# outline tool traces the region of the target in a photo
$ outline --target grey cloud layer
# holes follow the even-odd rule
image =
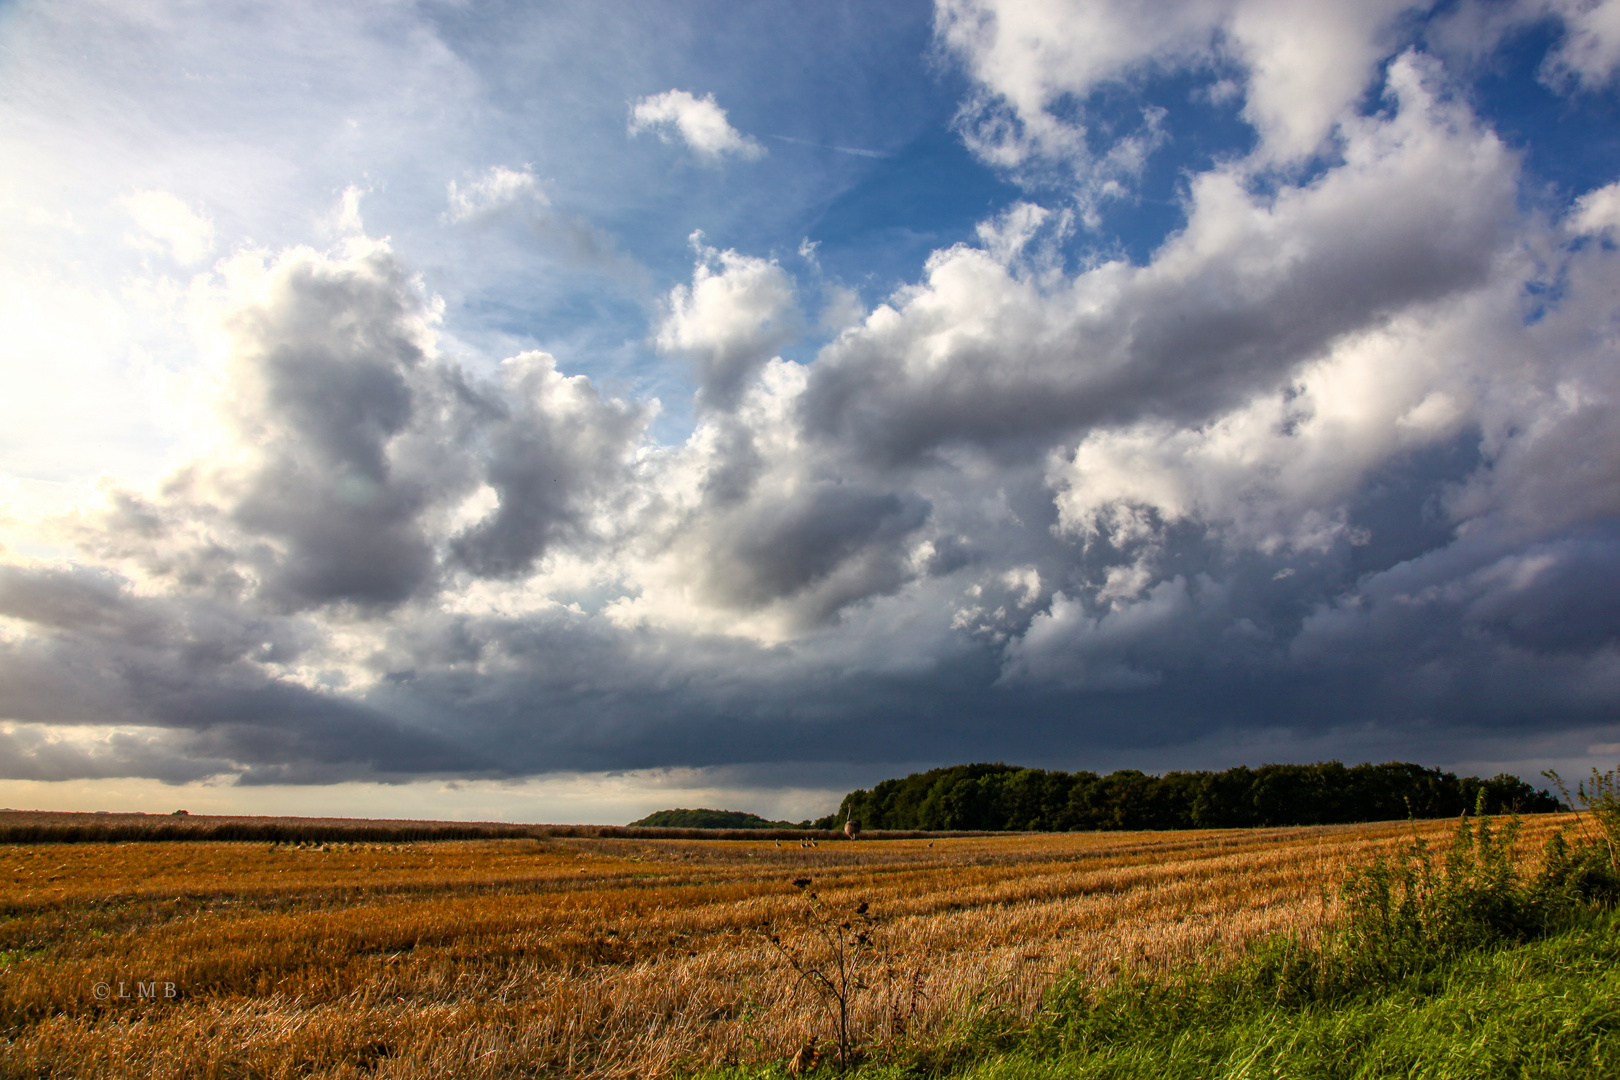
[[[1448,89],[1437,61],[1411,52],[1389,63],[1382,111],[1364,116],[1324,89],[1337,154],[1313,176],[1291,181],[1276,163],[1308,142],[1315,113],[1255,122],[1282,142],[1190,180],[1187,225],[1141,267],[1114,261],[1065,273],[1050,244],[1070,218],[1021,206],[984,228],[985,246],[936,252],[926,272],[802,365],[776,355],[803,328],[794,279],[772,260],[703,248],[691,282],[673,289],[654,331],[663,351],[694,366],[700,393],[697,429],[677,446],[651,440],[654,404],[614,399],[541,352],[512,357],[493,380],[474,377],[441,348],[433,303],[387,246],[352,239],[341,250],[237,257],[206,286],[222,342],[213,445],[152,491],[109,490],[105,506],[55,523],[78,561],[0,563],[0,758],[16,778],[234,775],[248,784],[796,761],[918,762],[988,756],[1084,765],[1095,755],[1165,753],[1226,738],[1330,753],[1337,744],[1431,758],[1451,740],[1482,740],[1506,753],[1610,725],[1620,698],[1620,417],[1614,334],[1620,195],[1604,188],[1564,223],[1520,211],[1518,162]],[[518,173],[491,173],[477,206],[530,189]],[[988,53],[975,72],[1012,107],[1022,100]],[[1187,33],[1254,14],[1233,2]],[[1038,150],[1063,152],[1055,129]]]

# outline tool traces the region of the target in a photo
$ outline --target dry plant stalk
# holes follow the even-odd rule
[[[835,1021],[834,1031],[840,1069],[848,1069],[851,1049],[849,1022],[850,1006],[857,992],[871,988],[865,971],[870,953],[874,952],[876,923],[868,902],[861,900],[845,914],[824,902],[816,891],[810,889],[812,878],[797,878],[792,883],[806,899],[799,918],[806,931],[801,940],[784,942],[769,920],[762,924],[762,934],[800,978],[801,982],[811,987],[833,1013]]]
[[[602,838],[292,845],[203,842],[0,846],[0,1076],[153,1077],[646,1077],[746,1060],[787,1060],[826,1024],[824,1005],[756,928],[788,920],[805,899],[789,882],[813,875],[820,900],[839,912],[867,902],[883,915],[885,947],[860,976],[875,989],[848,993],[843,1027],[850,1047],[939,1042],[975,1007],[1027,1013],[1058,974],[1071,967],[1103,981],[1120,972],[1230,955],[1256,936],[1283,930],[1314,935],[1334,913],[1323,892],[1351,864],[1409,843],[1413,831],[1443,838],[1450,822],[1238,831],[1028,835],[829,844],[807,850],[767,841],[703,841]],[[1522,851],[1528,860],[1568,816],[1527,818]]]

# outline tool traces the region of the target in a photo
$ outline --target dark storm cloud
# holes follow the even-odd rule
[[[430,585],[436,568],[434,546],[421,518],[437,502],[466,488],[471,478],[457,439],[456,413],[472,406],[452,374],[427,361],[427,329],[405,273],[385,251],[341,265],[314,259],[290,260],[273,279],[273,293],[264,303],[238,312],[230,324],[236,346],[237,394],[230,416],[250,459],[245,466],[213,474],[230,516],[250,539],[239,553],[259,578],[262,597],[291,611],[336,602],[382,607],[398,604]]]
[[[795,492],[793,498],[781,500],[759,499],[727,519],[715,539],[716,546],[705,583],[706,591],[724,605],[745,609],[795,595],[855,562],[861,563],[858,575],[819,603],[821,617],[832,614],[850,600],[893,591],[907,576],[902,543],[928,520],[929,504],[913,495],[875,492],[835,482],[820,482]]]
[[[488,398],[488,414],[479,421],[483,479],[498,494],[498,508],[477,524],[453,538],[450,545],[453,561],[483,577],[512,577],[530,570],[538,557],[555,541],[585,539],[585,521],[596,512],[598,500],[610,500],[615,482],[621,479],[648,417],[647,409],[601,399],[585,379],[561,377],[545,354],[526,354],[505,363],[505,394]]]
[[[223,440],[219,453],[178,472],[157,499],[115,491],[101,520],[75,530],[77,543],[104,556],[128,558],[188,589],[207,582],[222,591],[248,592],[271,609],[293,613],[336,604],[383,611],[438,590],[448,569],[501,579],[524,573],[560,536],[579,541],[590,532],[584,525],[621,480],[650,410],[603,399],[585,378],[560,376],[546,354],[524,354],[505,363],[499,384],[481,385],[453,365],[431,355],[432,327],[425,300],[391,252],[380,248],[340,261],[294,251],[269,270],[266,295],[238,308],[226,323],[232,345],[229,387],[222,402]],[[494,508],[447,540],[445,531],[453,510],[482,484],[494,494]]]
[[[1323,604],[1310,616],[1292,647],[1295,655],[1313,665],[1384,669],[1399,677],[1424,672],[1447,690],[1486,702],[1500,695],[1524,708],[1535,699],[1574,702],[1593,691],[1606,691],[1620,628],[1610,602],[1620,578],[1620,530],[1612,522],[1559,535],[1522,547],[1508,546],[1488,536],[1470,537],[1361,580],[1354,595]]]
[[[496,775],[505,771],[495,760],[469,754],[467,748],[402,727],[388,718],[335,698],[277,686],[213,692],[193,681],[182,707],[169,716],[159,707],[125,717],[123,728],[103,732],[100,725],[31,725],[0,733],[5,779],[60,780],[144,776],[175,784],[218,776],[234,776],[239,783],[327,783],[348,780],[403,780],[424,775]],[[121,689],[137,695],[152,672],[141,672]],[[145,705],[161,706],[160,695],[149,695]]]
[[[852,669],[841,663],[808,663],[793,651],[710,637],[612,635],[582,616],[522,623],[478,619],[457,630],[482,642],[476,674],[465,665],[434,664],[430,648],[415,653],[412,679],[378,685],[367,701],[387,713],[454,718],[458,739],[501,749],[501,768],[523,772],[812,761],[860,764],[998,759],[1083,766],[1148,760],[1209,738],[1268,744],[1272,753],[1419,755],[1449,761],[1458,751],[1447,740],[1520,738],[1532,718],[1539,738],[1586,732],[1608,719],[1595,701],[1579,702],[1568,686],[1595,654],[1526,656],[1492,677],[1502,658],[1493,649],[1470,646],[1426,650],[1399,664],[1368,656],[1372,649],[1411,650],[1412,639],[1337,643],[1329,656],[1290,656],[1290,633],[1248,625],[1257,605],[1228,580],[1168,584],[1175,601],[1127,626],[1061,642],[1067,671],[1098,677],[1066,684],[1054,679],[1004,678],[999,649],[989,641],[953,642],[921,672]],[[1434,665],[1437,657],[1448,666],[1441,686]]]
[[[0,779],[54,781],[140,776],[177,784],[206,779],[234,771],[237,763],[227,758],[210,758],[176,747],[168,733],[136,733],[117,731],[85,741],[61,737],[61,732],[42,727],[32,727],[0,732]]]
[[[94,568],[79,566],[31,571],[15,566],[0,566],[0,613],[31,623],[60,630],[92,630],[137,641],[158,636],[163,628],[160,621],[145,611],[127,595],[125,584],[114,575]]]
[[[1463,625],[1499,638],[1517,647],[1543,653],[1567,653],[1610,647],[1620,642],[1620,577],[1620,523],[1610,523],[1538,544],[1491,567],[1481,578],[1479,594],[1466,606]]]
[[[51,726],[113,722],[140,728],[82,745],[45,742],[37,731],[13,732],[12,774],[36,779],[140,774],[175,781],[224,773],[245,782],[306,783],[432,775],[525,775],[556,770],[817,761],[861,764],[990,758],[1081,765],[1127,763],[1228,733],[1271,733],[1272,753],[1302,746],[1317,754],[1366,752],[1369,719],[1382,726],[1375,742],[1393,756],[1406,746],[1432,754],[1449,739],[1519,732],[1532,710],[1542,737],[1603,723],[1612,696],[1592,693],[1593,662],[1614,637],[1601,609],[1578,635],[1528,651],[1521,627],[1500,627],[1496,604],[1516,568],[1493,565],[1462,575],[1474,591],[1434,600],[1439,573],[1400,587],[1366,588],[1373,600],[1305,610],[1285,578],[1261,599],[1271,566],[1225,566],[1223,577],[1172,578],[1092,625],[1065,625],[1064,633],[1026,634],[1007,667],[1000,646],[985,638],[942,643],[922,670],[875,671],[882,645],[859,664],[721,637],[618,631],[582,613],[557,612],[512,619],[430,616],[401,621],[371,663],[384,677],[360,697],[267,681],[250,666],[252,632],[240,629],[235,647],[220,648],[224,627],[171,628],[138,649],[114,629],[99,637],[63,628],[49,645],[4,650],[7,715]],[[1551,609],[1570,580],[1590,571],[1591,548],[1529,578],[1544,581],[1527,610]],[[48,715],[23,707],[29,683],[14,674],[60,673]],[[1342,579],[1328,560],[1307,591],[1328,595]],[[46,607],[54,611],[86,602],[83,590]],[[64,712],[72,691],[86,696],[82,712]],[[1412,596],[1432,598],[1414,614]]]
[[[0,567],[0,613],[46,632],[0,643],[0,715],[32,727],[8,731],[8,777],[41,780],[142,774],[176,782],[220,773],[324,779],[415,775],[427,771],[477,771],[489,765],[452,742],[408,727],[338,693],[318,691],[268,674],[264,664],[291,664],[319,643],[320,632],[309,622],[255,614],[241,606],[137,596],[115,576],[86,570],[54,571]],[[78,738],[72,733],[108,725],[138,728]],[[65,738],[46,737],[46,728],[56,728]]]

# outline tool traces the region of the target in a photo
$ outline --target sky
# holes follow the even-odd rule
[[[1620,0],[1184,0],[975,0],[475,3],[11,0],[0,4],[0,718],[0,803],[17,808],[267,813],[619,823],[668,806],[724,806],[792,820],[831,812],[847,790],[936,765],[985,760],[1061,769],[1217,769],[1276,761],[1414,761],[1482,775],[1614,767],[1620,747]]]

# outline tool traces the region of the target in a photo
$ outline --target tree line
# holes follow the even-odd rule
[[[638,827],[700,829],[808,829],[813,824],[807,820],[799,823],[770,820],[749,812],[701,808],[695,809],[680,808],[658,811],[630,823],[628,827]]]
[[[1554,796],[1506,773],[1486,780],[1402,762],[1349,766],[1333,761],[1310,764],[1273,764],[1222,771],[1169,772],[1157,777],[1132,769],[1103,774],[1022,768],[999,763],[950,766],[887,781],[846,795],[837,813],[814,824],[835,829],[852,817],[866,829],[1036,831],[1172,829],[1336,824],[1399,819],[1452,817],[1473,810],[1482,791],[1487,812],[1549,813],[1563,808]]]

